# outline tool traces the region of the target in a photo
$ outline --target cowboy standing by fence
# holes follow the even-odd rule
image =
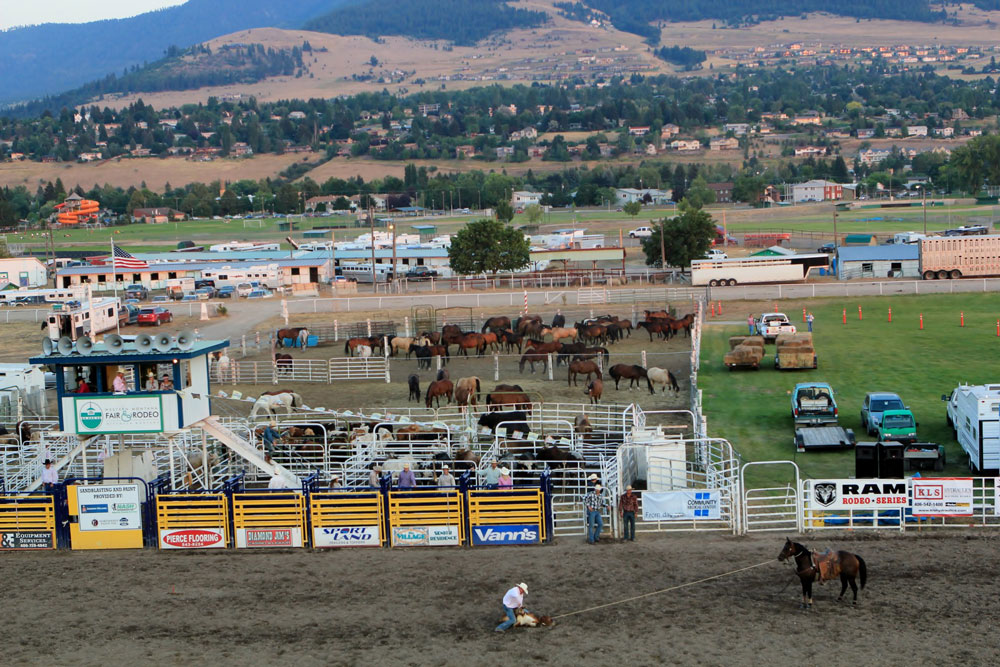
[[[605,500],[602,494],[602,487],[597,483],[584,498],[584,504],[587,515],[587,539],[588,543],[593,544],[599,542],[599,538],[603,527],[603,520],[601,514],[602,509],[605,507]]]
[[[489,468],[484,472],[484,484],[486,489],[497,489],[501,473],[497,460],[491,460]]]
[[[635,517],[638,510],[638,497],[632,493],[632,486],[628,485],[625,492],[620,496],[619,503],[619,513],[623,520],[623,539],[634,541],[635,537]]]
[[[515,611],[523,606],[523,597],[528,593],[528,588],[526,583],[520,583],[507,591],[504,596],[502,602],[507,619],[495,628],[495,632],[504,632],[516,623]]]

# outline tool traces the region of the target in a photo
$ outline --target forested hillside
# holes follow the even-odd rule
[[[360,34],[375,38],[392,35],[399,35],[422,39],[441,39],[460,45],[471,45],[497,31],[540,25],[548,19],[545,13],[516,8],[499,0],[368,0],[362,3],[343,7],[306,23],[306,29],[344,35]]]

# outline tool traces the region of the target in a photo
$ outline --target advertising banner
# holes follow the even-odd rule
[[[0,549],[7,550],[50,549],[56,548],[53,542],[53,535],[51,532],[37,531],[8,531],[0,533]]]
[[[163,432],[163,414],[160,395],[127,395],[109,397],[74,397],[74,420],[77,434],[155,433]]]
[[[521,524],[519,525],[489,525],[472,527],[472,544],[476,546],[485,545],[500,545],[535,544],[539,542],[541,532],[537,524]]]
[[[914,516],[973,516],[973,478],[912,478],[912,507]]]
[[[897,508],[909,506],[906,480],[898,479],[830,479],[828,480],[810,480],[807,502],[810,509],[817,510],[843,510],[866,509]]]
[[[300,527],[288,527],[286,528],[236,528],[236,548],[266,548],[303,547],[302,531]]]
[[[391,546],[456,546],[460,544],[460,532],[458,526],[439,526],[419,526],[391,527]]]
[[[715,489],[705,489],[703,490],[686,490],[666,492],[644,492],[641,497],[643,520],[648,521],[660,521],[706,519],[721,519],[721,502],[719,490]]]
[[[160,547],[164,549],[194,549],[217,548],[226,548],[225,531],[221,528],[187,528],[183,529],[160,529]]]
[[[381,546],[379,526],[371,525],[372,526],[332,527],[313,527],[313,546],[319,548]]]
[[[77,505],[76,510],[79,517],[79,530],[84,532],[93,531],[135,530],[142,529],[142,526],[138,484],[124,484],[122,485],[110,485],[76,486]]]

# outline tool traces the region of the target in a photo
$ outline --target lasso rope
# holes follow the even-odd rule
[[[588,612],[660,594],[684,588],[752,569],[776,562],[772,559],[760,563],[686,583],[631,597],[575,611],[557,615],[551,618],[557,619]]]

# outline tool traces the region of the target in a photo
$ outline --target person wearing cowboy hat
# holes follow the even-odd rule
[[[159,384],[156,378],[156,373],[152,370],[147,371],[147,379],[145,385],[145,391],[149,392],[158,391],[159,389]]]
[[[329,490],[337,490],[344,489],[339,475],[334,474],[331,478],[329,486]]]
[[[127,383],[124,377],[124,371],[118,370],[112,382],[113,394],[125,394],[127,391]]]
[[[58,482],[58,471],[53,467],[53,463],[50,459],[46,458],[44,462],[44,468],[41,475],[41,479],[43,490],[47,493],[51,493]]]
[[[520,583],[508,590],[505,594],[502,601],[504,612],[507,618],[495,628],[495,632],[504,632],[516,623],[516,611],[523,607],[523,598],[528,592],[528,588],[526,583]]]
[[[635,541],[635,517],[638,510],[638,496],[632,493],[633,487],[629,484],[624,492],[619,499],[619,513],[623,520],[624,532],[623,539],[630,541]]]
[[[457,486],[455,477],[450,473],[449,466],[443,464],[441,475],[438,476],[437,485],[440,488],[451,488]]]
[[[500,470],[500,477],[498,478],[497,489],[513,489],[513,481],[510,470],[506,467],[502,467]]]
[[[599,477],[596,473],[592,473],[588,478],[588,486],[593,487],[591,486],[599,485],[600,481]]]
[[[273,451],[275,441],[280,440],[280,434],[277,430],[277,421],[271,420],[265,428],[261,432],[260,437],[265,449],[265,451],[270,455]]]
[[[381,488],[380,475],[382,468],[378,464],[373,462],[371,465],[371,469],[369,475],[369,479],[368,483],[369,487],[377,489]]]
[[[587,533],[587,539],[588,543],[593,544],[598,542],[603,528],[602,510],[605,506],[605,501],[600,484],[595,484],[582,500],[586,511],[587,523],[588,528]]]
[[[484,484],[486,489],[497,489],[500,475],[500,468],[498,467],[498,463],[495,459],[490,461],[490,467],[485,470],[484,475]]]

